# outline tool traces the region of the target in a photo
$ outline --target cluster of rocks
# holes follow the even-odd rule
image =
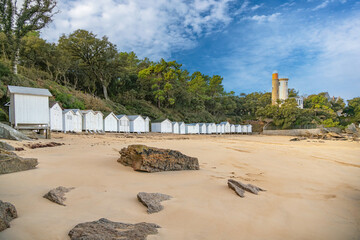
[[[11,151],[15,151],[15,148],[5,142],[0,141],[0,174],[3,174],[15,172],[27,170],[35,168],[38,164],[38,162],[36,158],[23,158],[19,156],[13,152]]]
[[[118,162],[126,166],[130,166],[136,171],[152,172],[167,171],[190,170],[199,170],[199,163],[197,158],[187,156],[178,151],[167,149],[161,149],[147,146],[143,145],[130,145],[126,148],[123,148],[120,152],[121,157],[118,160]]]
[[[17,218],[17,212],[15,207],[11,203],[5,202],[4,202],[0,200],[0,231],[2,231],[10,227],[10,226],[9,222],[15,218]]]
[[[58,146],[65,145],[64,143],[50,142],[51,143],[47,143],[41,144],[43,143],[26,144],[25,146],[30,148],[32,149],[41,148],[50,147],[54,147]]]
[[[242,198],[245,197],[245,191],[258,195],[259,192],[262,191],[267,191],[263,189],[251,184],[245,184],[238,181],[232,179],[228,179],[228,187],[234,190],[236,194]]]

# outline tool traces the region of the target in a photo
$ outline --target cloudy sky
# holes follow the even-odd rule
[[[234,91],[238,94],[243,92],[248,93],[255,91],[271,91],[271,73],[277,69],[280,77],[289,77],[289,87],[299,90],[301,95],[326,91],[335,96],[341,96],[347,99],[360,96],[360,2],[355,0],[313,0],[283,1],[271,0],[265,1],[233,0],[62,0],[57,2],[59,13],[55,16],[52,24],[42,32],[42,36],[52,42],[56,42],[61,34],[68,34],[78,29],[86,29],[100,36],[106,35],[117,47],[119,51],[134,51],[140,58],[147,57],[156,62],[161,58],[168,60],[176,60],[191,72],[198,71],[210,75],[218,74],[224,77],[224,85],[227,91]]]

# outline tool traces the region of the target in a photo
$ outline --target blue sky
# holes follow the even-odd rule
[[[341,96],[347,99],[360,96],[360,2],[353,0],[314,0],[292,1],[247,1],[225,0],[96,0],[72,0],[70,1],[59,1],[58,8],[61,12],[55,16],[52,24],[42,32],[42,36],[51,42],[56,42],[62,33],[68,34],[79,28],[89,30],[100,36],[107,35],[117,46],[119,51],[133,51],[140,57],[149,57],[153,62],[163,58],[167,60],[176,60],[191,72],[198,71],[210,75],[218,74],[224,77],[223,83],[227,91],[234,91],[238,94],[243,92],[248,93],[255,91],[271,91],[271,75],[274,70],[279,71],[279,77],[289,77],[289,87],[299,90],[301,95],[326,91],[335,96]]]

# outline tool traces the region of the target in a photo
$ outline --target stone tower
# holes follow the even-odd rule
[[[275,105],[277,101],[279,98],[279,82],[278,73],[276,72],[275,71],[272,75],[272,105]]]

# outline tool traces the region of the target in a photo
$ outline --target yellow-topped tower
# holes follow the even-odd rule
[[[279,82],[278,73],[276,72],[275,71],[272,75],[272,105],[275,105],[277,101],[279,98]]]

